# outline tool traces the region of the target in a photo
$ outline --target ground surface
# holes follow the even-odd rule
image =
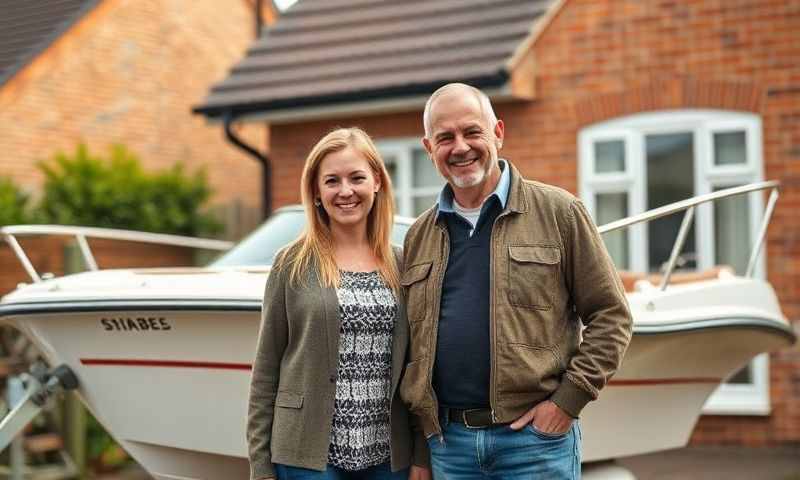
[[[800,480],[800,445],[792,447],[755,448],[731,447],[690,447],[653,454],[624,458],[619,463],[635,473],[638,480],[698,480],[702,479],[747,480]]]
[[[800,480],[800,445],[793,447],[755,448],[729,447],[690,447],[653,454],[625,458],[617,462],[632,471],[639,480]],[[102,477],[97,480],[148,480],[152,478],[135,466],[120,474]]]

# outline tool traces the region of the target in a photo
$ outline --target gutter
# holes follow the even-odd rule
[[[230,108],[224,112],[224,129],[227,140],[247,153],[261,163],[262,167],[262,215],[263,219],[268,218],[272,212],[271,190],[272,178],[272,171],[271,160],[266,154],[262,153],[255,148],[247,144],[233,132],[232,125],[236,118],[232,110]]]
[[[230,102],[224,99],[194,107],[192,112],[206,116],[211,121],[219,118],[229,110],[234,110],[237,116],[251,116],[273,111],[297,111],[305,109],[335,108],[343,104],[370,104],[378,102],[400,102],[413,103],[420,96],[427,98],[436,89],[452,81],[462,81],[485,91],[503,89],[511,77],[503,67],[498,70],[474,77],[457,79],[444,79],[423,83],[385,87],[367,90],[337,92],[300,97]],[[217,87],[216,96],[224,96]],[[216,90],[212,89],[212,96]]]

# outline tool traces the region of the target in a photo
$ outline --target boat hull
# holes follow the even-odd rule
[[[237,312],[189,311],[179,312],[139,310],[126,312],[49,314],[13,318],[14,322],[41,350],[52,365],[67,364],[81,381],[78,394],[91,412],[112,435],[150,474],[159,479],[210,478],[247,478],[249,470],[246,458],[245,424],[250,373],[259,321],[259,312]],[[169,330],[106,330],[103,319],[161,319]]]
[[[635,334],[620,369],[604,390],[597,401],[589,403],[582,414],[584,461],[595,461],[682,447],[687,444],[704,404],[722,381],[743,367],[757,354],[774,350],[787,344],[786,336],[779,330],[729,325],[677,333]]]
[[[79,396],[115,439],[156,479],[247,478],[248,470],[245,427],[250,375],[259,326],[259,301],[254,298],[239,300],[132,300],[110,302],[97,300],[27,301],[21,294],[0,304],[0,316],[28,335],[52,365],[67,364],[80,379]],[[756,355],[790,345],[795,340],[767,283],[755,281],[731,281],[677,288],[666,292],[645,292],[628,295],[635,320],[634,335],[619,371],[602,392],[598,400],[590,403],[581,415],[584,462],[593,462],[685,446],[706,400],[723,380],[746,364]]]

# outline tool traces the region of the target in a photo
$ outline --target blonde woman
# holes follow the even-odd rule
[[[390,236],[393,220],[393,196],[390,179],[374,144],[365,132],[356,128],[334,130],[319,141],[307,157],[301,181],[302,198],[307,218],[307,229],[301,237],[278,254],[267,281],[256,357],[252,373],[247,431],[252,478],[327,480],[338,479],[390,480],[429,477],[427,468],[411,467],[412,463],[428,466],[427,446],[423,438],[414,443],[409,425],[409,415],[397,392],[408,340],[408,329],[399,286],[400,253],[391,247]]]

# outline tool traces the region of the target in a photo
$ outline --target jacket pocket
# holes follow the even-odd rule
[[[559,387],[562,370],[555,348],[547,346],[533,346],[525,344],[514,343],[509,345],[504,359],[506,364],[513,367],[502,374],[502,389],[504,394],[509,396],[526,398],[530,401],[537,401],[546,397]]]
[[[553,308],[553,299],[559,285],[561,256],[559,248],[555,246],[521,245],[510,245],[509,250],[508,275],[509,300],[511,304],[518,307],[541,310],[549,310]]]
[[[432,266],[432,262],[427,262],[407,267],[401,278],[401,284],[405,290],[406,296],[406,310],[409,323],[414,323],[424,320],[427,314],[428,305],[432,299],[428,292],[427,282]]]

